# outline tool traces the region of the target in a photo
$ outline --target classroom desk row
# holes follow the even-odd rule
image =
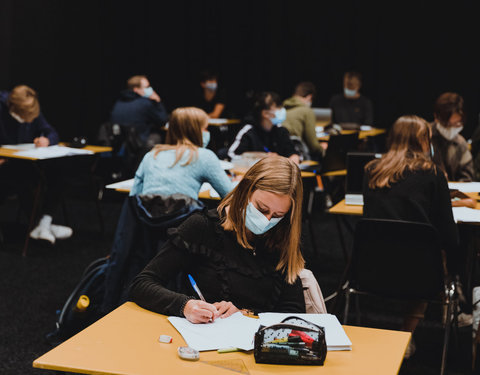
[[[255,363],[253,354],[236,352],[220,354],[215,351],[201,352],[199,362],[184,361],[177,356],[177,347],[186,345],[182,337],[168,321],[165,316],[148,311],[131,302],[127,302],[87,328],[34,361],[33,367],[44,369],[98,375],[134,375],[168,374],[225,375],[234,372],[253,375],[284,374],[309,374],[313,373],[338,375],[343,374],[369,375],[374,374],[390,375],[398,373],[411,335],[407,332],[396,331],[349,326],[343,326],[352,343],[352,351],[328,351],[324,366],[295,366],[260,364]],[[171,344],[160,343],[158,339],[161,334],[169,335],[174,339]]]

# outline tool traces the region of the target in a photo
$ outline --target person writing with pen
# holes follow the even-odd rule
[[[240,157],[244,152],[265,152],[269,155],[278,155],[286,157],[298,164],[301,159],[290,138],[289,133],[285,128],[281,127],[282,122],[286,120],[286,110],[282,106],[280,98],[275,92],[264,92],[257,95],[251,114],[247,117],[246,124],[238,133],[235,140],[228,150],[228,156],[233,160]]]
[[[246,309],[256,313],[264,311],[291,312],[306,312],[302,286],[298,273],[304,268],[304,260],[300,252],[301,210],[303,192],[300,171],[295,162],[283,157],[275,156],[262,159],[249,169],[237,186],[222,201],[217,209],[193,215],[177,228],[170,230],[170,239],[160,250],[158,254],[134,280],[130,290],[130,300],[145,308],[158,313],[184,317],[194,323],[204,323],[229,316],[238,311]],[[198,299],[200,289],[205,301]]]

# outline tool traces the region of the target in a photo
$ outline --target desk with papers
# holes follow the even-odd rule
[[[310,374],[314,372],[320,374],[347,374],[370,375],[374,373],[386,375],[398,373],[404,353],[410,339],[410,333],[404,332],[348,326],[343,327],[352,344],[352,351],[329,351],[324,366],[291,366],[256,364],[253,354],[240,352],[220,354],[215,351],[200,352],[200,361],[192,362],[179,359],[177,355],[177,347],[184,346],[185,342],[165,316],[148,311],[131,302],[127,302],[109,314],[81,332],[35,360],[32,367],[44,369],[90,374],[129,374],[142,375],[161,374],[232,375],[232,366],[242,365],[244,371],[234,371],[252,375],[283,374]],[[160,343],[158,339],[161,334],[172,336],[173,340],[171,344]]]

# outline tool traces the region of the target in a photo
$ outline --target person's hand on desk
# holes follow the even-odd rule
[[[187,320],[193,323],[207,323],[215,320],[220,314],[215,305],[199,300],[192,299],[187,302],[184,308],[183,314]]]
[[[41,136],[34,139],[33,142],[34,143],[36,147],[48,147],[50,143],[49,139],[47,137]]]
[[[231,302],[222,301],[220,302],[216,302],[213,304],[217,309],[220,318],[226,318],[239,311],[241,311]]]
[[[0,158],[0,166],[4,164],[6,161],[6,159],[2,158]]]

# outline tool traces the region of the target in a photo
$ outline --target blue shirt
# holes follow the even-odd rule
[[[220,196],[224,197],[234,186],[221,166],[220,162],[216,155],[210,150],[203,148],[198,148],[198,156],[196,160],[187,165],[182,165],[188,160],[190,153],[188,149],[179,161],[173,166],[176,156],[176,150],[167,150],[159,152],[155,158],[153,151],[146,154],[136,172],[133,187],[129,195],[159,194],[168,195],[178,193],[185,194],[197,200],[201,185],[205,182],[210,183]]]

